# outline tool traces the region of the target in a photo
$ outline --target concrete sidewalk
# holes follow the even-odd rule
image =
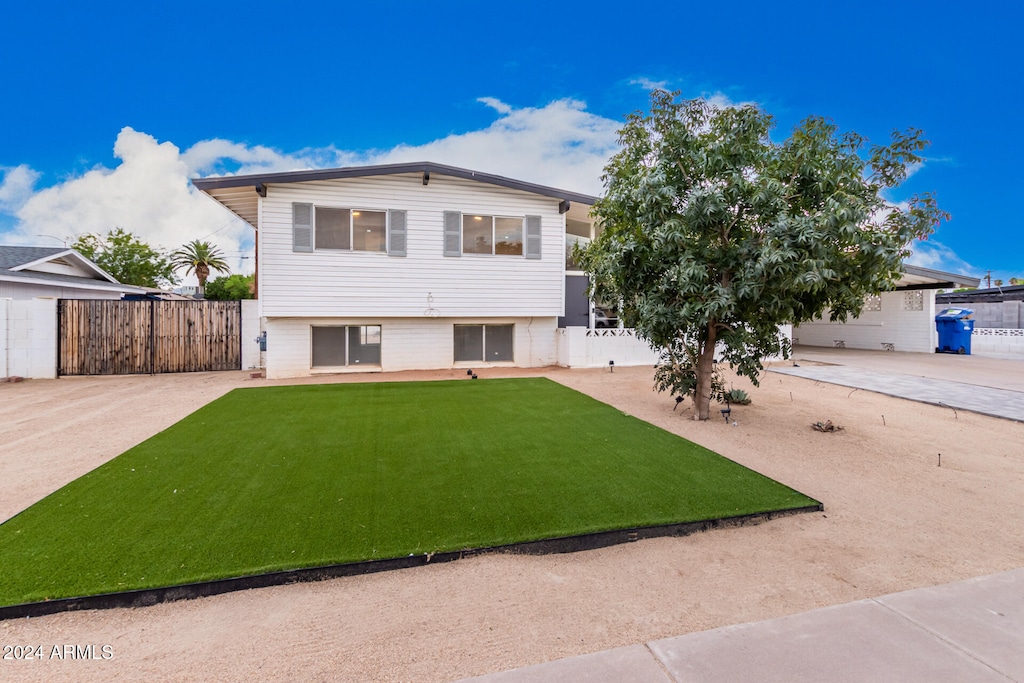
[[[931,683],[947,681],[1024,682],[1024,568],[1013,571],[930,588],[918,589],[826,608],[782,618],[727,627],[580,656],[470,679],[479,683],[543,683],[563,681],[659,683],[688,682],[897,681]]]
[[[1024,422],[1024,396],[1022,392],[938,379],[891,373],[887,374],[865,370],[858,367],[823,365],[801,365],[793,367],[781,366],[772,367],[769,371],[835,384],[863,389],[899,398],[975,412],[991,416]]]

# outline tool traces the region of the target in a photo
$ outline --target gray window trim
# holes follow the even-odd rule
[[[524,254],[527,259],[541,259],[542,231],[542,218],[539,216],[533,216],[527,215],[524,220]]]
[[[407,211],[390,209],[387,213],[387,236],[386,245],[388,256],[405,257],[407,254],[407,248],[408,220]]]
[[[314,206],[310,203],[302,203],[294,202],[292,206],[293,219],[292,224],[292,252],[313,252],[315,247],[314,240],[315,229]],[[306,222],[301,221],[305,218]]]

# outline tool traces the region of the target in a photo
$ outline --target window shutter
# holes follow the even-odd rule
[[[444,214],[444,256],[461,256],[461,224],[462,220],[461,213],[446,211]]]
[[[526,216],[525,221],[526,225],[525,256],[528,259],[541,259],[541,216]]]
[[[406,256],[407,232],[407,212],[403,210],[389,210],[389,239],[388,254],[391,256],[398,256],[402,257]]]
[[[311,252],[314,250],[313,239],[313,205],[306,203],[293,203],[293,252]]]

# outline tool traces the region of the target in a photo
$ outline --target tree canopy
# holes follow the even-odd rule
[[[819,116],[805,119],[781,144],[770,140],[773,117],[756,107],[718,108],[702,100],[680,100],[677,95],[658,90],[651,94],[651,111],[632,113],[619,133],[621,148],[604,169],[605,194],[592,209],[604,230],[578,257],[591,277],[591,295],[605,301],[620,301],[622,320],[663,354],[654,379],[658,389],[693,398],[698,419],[708,419],[711,398],[718,398],[722,388],[714,383],[715,348],[737,372],[757,383],[764,356],[789,355],[789,344],[778,332],[779,325],[809,321],[829,309],[832,321],[859,315],[865,297],[890,288],[900,275],[910,242],[928,236],[945,215],[930,194],[918,194],[899,206],[887,201],[883,193],[899,186],[927,144],[919,130],[895,131],[888,145],[875,145],[853,132],[838,134],[836,124]]]
[[[172,262],[175,268],[184,268],[187,274],[195,273],[199,282],[199,286],[204,288],[211,270],[227,273],[230,269],[220,250],[208,243],[198,240],[193,240],[171,254]]]
[[[70,246],[92,261],[123,284],[154,288],[172,286],[177,283],[174,267],[165,253],[152,247],[132,233],[121,228],[114,228],[105,235],[90,233],[82,235]]]
[[[231,275],[218,277],[208,282],[204,289],[204,297],[209,300],[219,300],[226,301],[231,300],[254,299],[255,275],[249,275],[233,274]]]

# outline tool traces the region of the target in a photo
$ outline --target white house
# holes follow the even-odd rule
[[[124,294],[143,294],[145,289],[120,284],[110,275],[73,249],[60,247],[0,246],[0,378],[15,376],[34,378],[56,378],[57,299],[121,299]]]
[[[0,246],[0,299],[24,300],[45,297],[72,299],[120,299],[125,294],[142,294],[144,289],[122,284],[91,261],[73,249],[62,247]]]
[[[980,279],[905,264],[903,275],[893,290],[867,299],[859,317],[851,317],[844,321],[831,322],[827,311],[817,320],[801,324],[793,328],[793,343],[799,345],[933,353],[938,343],[935,321],[935,297],[937,289],[951,289],[959,287],[978,287]]]
[[[565,316],[566,218],[590,230],[589,210],[594,197],[475,171],[430,163],[402,164],[198,179],[192,183],[257,229],[258,297],[266,331],[266,376],[277,377],[371,369],[394,370],[513,365],[523,367],[551,366],[559,361],[558,319]]]

